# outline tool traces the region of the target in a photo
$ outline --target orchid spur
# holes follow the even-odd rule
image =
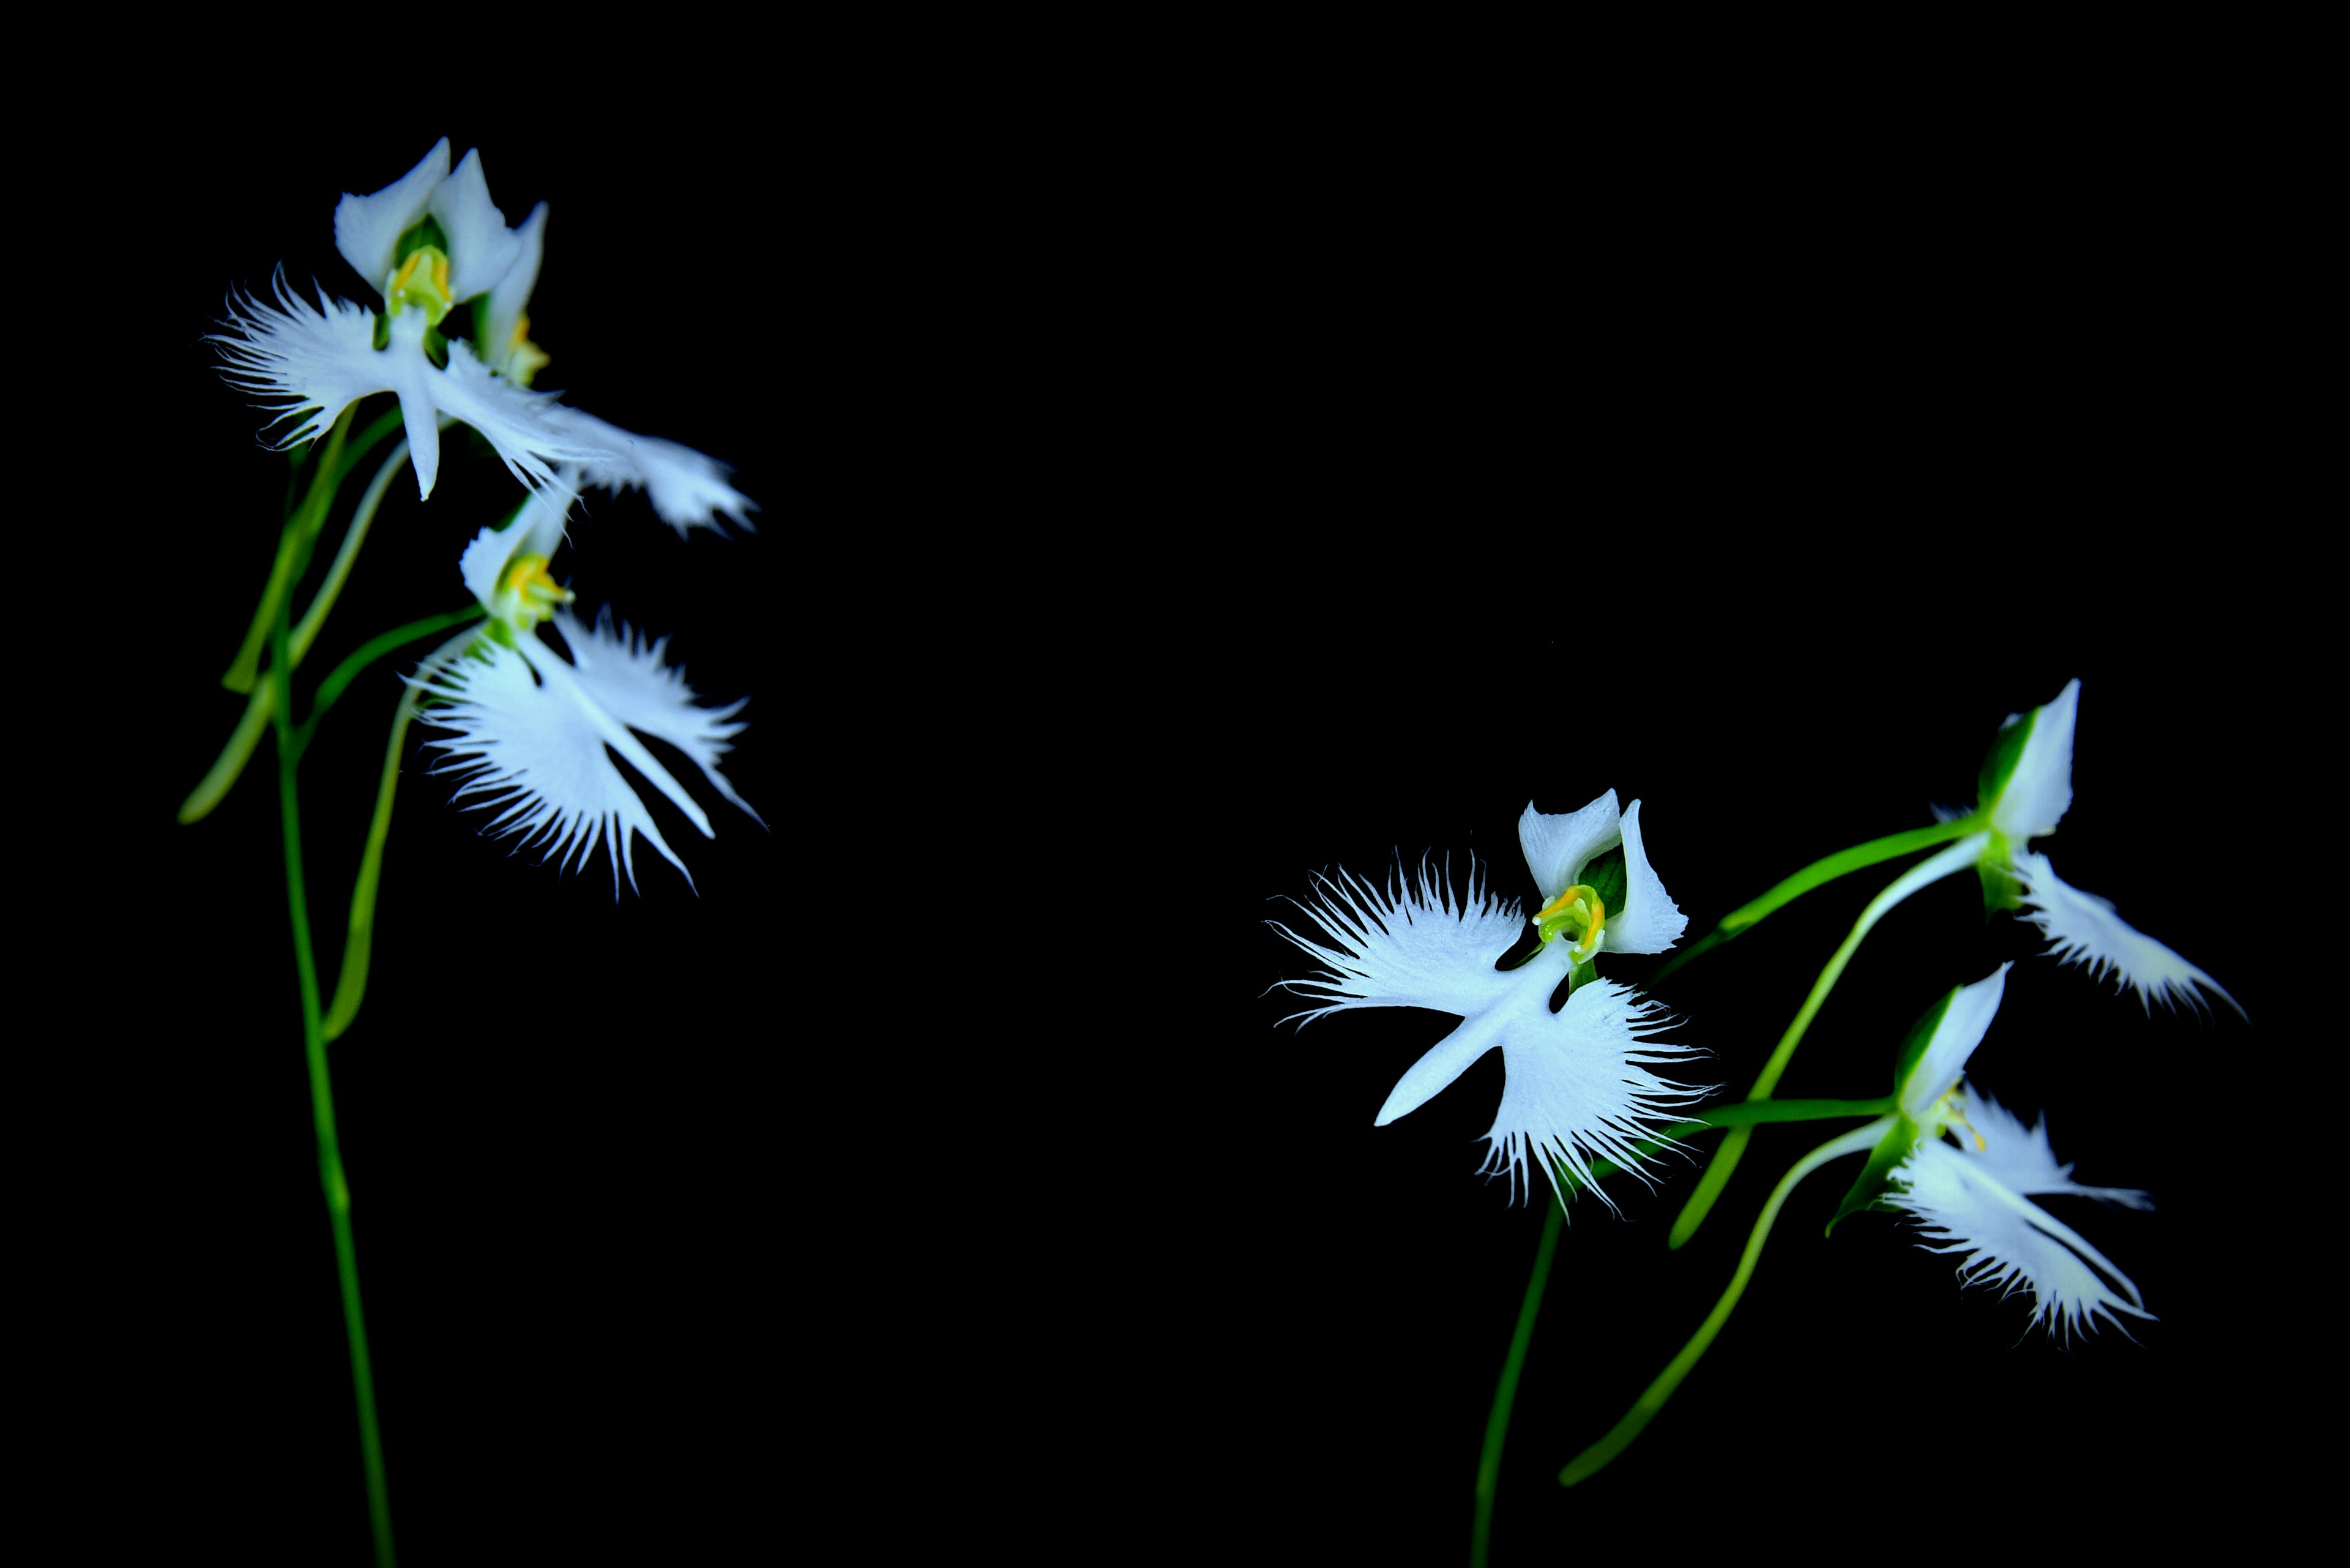
[[[1325,967],[1316,974],[1280,985],[1321,1003],[1292,1017],[1308,1021],[1356,1007],[1413,1006],[1457,1015],[1462,1022],[1404,1073],[1375,1119],[1383,1127],[1431,1099],[1490,1049],[1502,1048],[1507,1075],[1483,1172],[1510,1175],[1513,1196],[1525,1182],[1531,1156],[1557,1189],[1561,1168],[1587,1186],[1598,1159],[1638,1171],[1644,1160],[1635,1144],[1708,1090],[1676,1085],[1649,1070],[1697,1054],[1693,1048],[1654,1041],[1664,1010],[1619,983],[1596,978],[1592,963],[1602,950],[1648,954],[1668,950],[1687,926],[1646,857],[1638,801],[1620,814],[1612,790],[1574,814],[1542,814],[1529,805],[1518,825],[1523,851],[1545,902],[1527,927],[1515,903],[1504,905],[1484,891],[1473,862],[1465,895],[1456,898],[1449,877],[1397,876],[1384,890],[1342,870],[1301,907],[1332,944],[1326,947],[1274,921],[1274,929]],[[1594,865],[1620,846],[1621,857],[1597,871]]]
[[[428,658],[411,681],[423,723],[451,732],[451,738],[429,742],[463,782],[457,799],[479,796],[498,814],[489,830],[541,844],[558,864],[584,868],[601,842],[612,859],[615,894],[624,868],[634,889],[633,835],[639,835],[691,881],[683,862],[664,840],[644,801],[611,759],[616,753],[675,805],[706,838],[715,835],[706,812],[637,736],[650,736],[681,752],[723,797],[760,821],[718,768],[744,723],[733,720],[743,702],[715,709],[701,707],[681,671],[663,661],[667,639],[649,642],[622,624],[616,631],[608,611],[589,626],[570,614],[571,591],[557,585],[547,571],[573,494],[559,489],[532,494],[503,530],[484,528],[460,558],[461,576],[489,616],[486,628],[470,628]],[[541,639],[538,629],[548,622],[562,638],[568,659]]]

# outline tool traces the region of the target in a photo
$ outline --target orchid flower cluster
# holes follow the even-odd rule
[[[1860,1120],[1797,1160],[1767,1198],[1728,1290],[1690,1342],[1613,1428],[1563,1467],[1560,1481],[1574,1486],[1606,1466],[1637,1438],[1708,1349],[1737,1303],[1788,1193],[1815,1169],[1851,1154],[1867,1157],[1829,1225],[1865,1210],[1908,1217],[1930,1249],[1956,1257],[1960,1281],[2029,1296],[2030,1324],[2059,1337],[2151,1314],[2137,1287],[2111,1259],[2033,1199],[2067,1193],[2137,1210],[2151,1207],[2145,1192],[2078,1184],[2054,1151],[2044,1121],[2031,1126],[1970,1084],[1966,1068],[1999,1013],[2010,965],[1958,984],[1932,1003],[1896,1052],[1891,1093],[1874,1099],[1774,1101],[1772,1095],[1803,1034],[1867,932],[1893,908],[1934,881],[1975,869],[1990,911],[2016,913],[2048,939],[2043,954],[2136,992],[2143,1006],[2236,1002],[2208,973],[2123,920],[2108,901],[2064,884],[2032,842],[2053,833],[2068,810],[2080,683],[2074,680],[2049,703],[2005,721],[1983,765],[1971,811],[1936,811],[1937,824],[1858,845],[1797,871],[1670,959],[1647,983],[1748,929],[1793,899],[1848,872],[1939,846],[1869,901],[1742,1101],[1694,1109],[1713,1090],[1659,1076],[1702,1053],[1658,1036],[1673,1023],[1659,1001],[1597,971],[1607,954],[1659,954],[1678,946],[1688,927],[1651,864],[1638,801],[1620,813],[1613,789],[1572,814],[1523,813],[1519,840],[1541,902],[1529,916],[1487,891],[1473,863],[1463,895],[1426,868],[1379,886],[1340,869],[1298,903],[1311,926],[1272,925],[1320,967],[1280,985],[1312,1003],[1283,1023],[1367,1007],[1419,1007],[1456,1016],[1461,1023],[1404,1074],[1376,1118],[1381,1127],[1423,1105],[1492,1048],[1502,1049],[1506,1077],[1483,1170],[1511,1177],[1513,1195],[1530,1189],[1530,1161],[1555,1194],[1478,1471],[1473,1556],[1483,1561],[1509,1406],[1568,1199],[1586,1189],[1614,1209],[1601,1179],[1621,1171],[1655,1185],[1659,1153],[1720,1128],[1724,1135],[1670,1233],[1677,1248],[1700,1225],[1760,1122]]]
[[[341,1276],[377,1557],[392,1561],[389,1505],[324,1046],[350,1026],[365,992],[383,848],[410,722],[443,732],[427,746],[460,782],[456,801],[493,811],[488,826],[564,868],[585,869],[600,849],[634,888],[637,838],[691,879],[616,758],[626,763],[707,838],[716,832],[707,811],[645,742],[672,746],[723,802],[758,819],[720,769],[743,726],[741,702],[707,707],[656,640],[602,613],[589,620],[574,613],[575,592],[551,569],[588,492],[646,491],[655,514],[680,535],[748,529],[754,504],[730,484],[726,466],[681,443],[626,431],[531,386],[549,358],[532,339],[528,307],[546,256],[546,203],[511,228],[493,199],[478,149],[454,164],[444,137],[403,177],[369,195],[345,194],[333,210],[333,244],[374,302],[294,291],[279,272],[266,299],[233,291],[214,344],[227,381],[270,410],[266,444],[291,452],[303,499],[290,507],[259,607],[223,684],[246,698],[245,711],[213,768],[180,809],[182,823],[205,817],[237,781],[265,730],[275,733],[288,891],[321,1164]],[[306,718],[294,720],[292,678],[318,637],[399,470],[411,469],[420,502],[432,497],[442,467],[442,432],[460,424],[478,433],[518,485],[511,513],[479,527],[451,565],[469,603],[421,618],[362,643],[315,688]],[[369,665],[447,631],[404,675],[350,909],[346,952],[330,1002],[323,1002],[313,955],[300,850],[296,767],[320,720]],[[349,512],[340,544],[298,618],[291,607],[345,480],[387,441],[391,443]]]

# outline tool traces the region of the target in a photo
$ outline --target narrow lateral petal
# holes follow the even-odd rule
[[[2072,800],[2071,773],[2080,682],[2074,678],[2055,699],[2035,711],[2033,729],[1992,815],[1995,826],[2018,846],[2031,838],[2054,833]]]
[[[290,292],[281,271],[273,280],[277,306],[237,292],[230,295],[224,332],[207,335],[207,340],[220,345],[224,377],[241,391],[255,396],[271,413],[271,424],[293,422],[268,444],[280,449],[323,436],[348,404],[371,393],[393,389],[390,363],[372,348],[373,312],[319,292],[317,307]]]
[[[682,874],[687,868],[665,842],[644,804],[607,753],[605,735],[577,701],[553,685],[535,680],[529,661],[515,650],[483,641],[476,652],[428,668],[409,682],[421,698],[432,701],[419,711],[420,722],[452,732],[426,743],[446,756],[442,767],[463,780],[455,799],[477,803],[497,813],[485,831],[519,836],[522,846],[538,845],[560,867],[584,870],[601,844],[613,861],[615,896],[623,868],[635,889],[631,832],[640,834]]]
[[[2198,1010],[2205,1007],[2198,985],[2222,999],[2241,1016],[2248,1016],[2240,1003],[2210,976],[2170,949],[2126,924],[2105,898],[2074,888],[2056,877],[2046,857],[2028,850],[2013,855],[2012,868],[2022,888],[2022,914],[2052,940],[2046,953],[2065,964],[2085,964],[2094,980],[2114,974],[2117,990],[2124,985],[2137,992],[2147,1012],[2153,999],[2172,1006],[2180,998]]]
[[[369,195],[343,194],[333,214],[336,247],[370,289],[381,291],[393,267],[398,238],[424,215],[434,191],[449,174],[451,144],[443,136],[415,167],[395,182]]]
[[[1962,1285],[1986,1284],[2008,1293],[2028,1288],[2035,1303],[2031,1323],[2064,1338],[2078,1328],[2095,1329],[2100,1317],[2121,1327],[2116,1312],[2151,1320],[2133,1282],[2077,1233],[1997,1180],[1983,1161],[1937,1139],[1922,1144],[1901,1170],[1902,1182],[1885,1200],[1918,1219],[1933,1251],[1963,1254],[1958,1272]],[[2098,1275],[2101,1268],[2131,1299],[2116,1294]]]
[[[1648,954],[1664,952],[1675,945],[1686,930],[1688,920],[1664,889],[1645,852],[1639,823],[1640,802],[1636,800],[1622,814],[1620,827],[1627,877],[1625,909],[1609,912],[1605,928],[1607,951]]]
[[[2084,1196],[2141,1210],[2152,1208],[2151,1197],[2142,1190],[2088,1187],[2071,1180],[2073,1165],[2057,1161],[2044,1120],[2027,1129],[2019,1117],[1994,1100],[1981,1096],[1970,1085],[1960,1092],[1965,1127],[1959,1131],[1962,1140],[1970,1130],[1981,1145],[1969,1150],[1992,1178],[2017,1194]]]
[[[478,148],[470,151],[451,174],[432,190],[428,205],[449,241],[452,297],[460,303],[489,289],[509,271],[519,255],[521,242],[508,228],[490,195]]]
[[[1592,858],[1617,844],[1620,837],[1620,815],[1617,794],[1612,788],[1580,810],[1564,814],[1544,814],[1529,803],[1519,822],[1519,834],[1528,867],[1544,900],[1551,899],[1579,880],[1581,872]]]
[[[1925,1123],[1931,1107],[1957,1085],[1969,1059],[1982,1039],[2003,998],[2004,981],[2012,964],[2005,963],[1984,980],[1958,988],[1947,1005],[1926,1048],[1901,1087],[1899,1096],[1902,1110],[1913,1122]]]
[[[557,612],[554,623],[572,653],[573,676],[585,694],[624,726],[670,744],[688,756],[722,796],[758,821],[762,821],[719,770],[719,764],[746,724],[732,718],[744,707],[747,698],[721,708],[702,708],[681,670],[664,662],[667,637],[649,642],[623,623],[616,628],[608,609],[600,612],[592,628],[566,610]]]
[[[1522,988],[1486,1023],[1503,1050],[1506,1079],[1482,1171],[1510,1176],[1513,1196],[1529,1189],[1528,1162],[1536,1163],[1556,1189],[1561,1166],[1612,1209],[1613,1201],[1594,1179],[1590,1162],[1603,1158],[1643,1179],[1648,1160],[1637,1147],[1711,1090],[1668,1082],[1649,1069],[1703,1054],[1692,1047],[1658,1043],[1651,1037],[1670,1023],[1666,1008],[1604,979],[1580,984],[1555,1015],[1535,987]]]
[[[1406,880],[1399,868],[1384,890],[1340,867],[1335,877],[1315,877],[1315,892],[1298,907],[1333,944],[1324,947],[1275,920],[1267,923],[1324,967],[1320,972],[1279,985],[1320,1004],[1288,1017],[1310,1021],[1338,1011],[1374,1006],[1410,1006],[1469,1016],[1507,993],[1517,971],[1497,972],[1492,965],[1515,944],[1525,923],[1515,902],[1504,904],[1485,891],[1481,867],[1472,858],[1465,897],[1455,897],[1448,874],[1435,877],[1424,859],[1416,880]],[[1565,975],[1563,956],[1548,971],[1552,987]],[[1548,954],[1524,968],[1541,967]]]

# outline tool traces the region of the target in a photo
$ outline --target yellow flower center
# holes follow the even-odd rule
[[[1606,908],[1594,888],[1577,883],[1564,891],[1534,915],[1538,934],[1544,943],[1560,935],[1568,936],[1570,961],[1578,964],[1587,961],[1602,943]]]
[[[556,583],[547,570],[548,557],[526,552],[512,558],[499,578],[496,609],[501,618],[519,628],[525,628],[551,618],[556,607],[572,602],[575,594]]]
[[[383,290],[389,313],[397,317],[406,306],[423,310],[428,326],[437,326],[454,303],[451,289],[448,257],[436,246],[427,244],[415,249],[395,268]]]
[[[1959,1097],[1959,1090],[1954,1087],[1944,1095],[1936,1108],[1937,1134],[1952,1123],[1964,1127],[1970,1136],[1976,1151],[1980,1153],[1987,1150],[1986,1140],[1966,1117]]]
[[[549,363],[550,356],[528,339],[529,319],[525,313],[518,317],[507,348],[507,357],[504,375],[507,380],[518,386],[528,387],[538,369]]]

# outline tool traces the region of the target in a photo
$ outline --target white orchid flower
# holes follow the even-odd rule
[[[598,455],[575,462],[565,471],[565,481],[581,489],[598,487],[619,493],[639,485],[646,490],[657,514],[681,535],[696,526],[723,529],[723,517],[749,530],[748,513],[758,508],[726,482],[730,471],[724,464],[681,443],[626,431],[580,410],[558,403],[544,410],[550,422]],[[478,352],[490,369],[517,386],[526,387],[549,357],[529,338],[528,302],[541,267],[548,209],[542,201],[515,233],[519,246],[513,264],[482,298],[476,314]]]
[[[290,423],[273,444],[287,447],[322,435],[351,402],[380,391],[398,396],[421,496],[429,498],[438,477],[440,415],[482,432],[519,481],[532,485],[554,483],[554,462],[608,463],[620,459],[596,432],[550,421],[553,400],[496,377],[468,343],[442,338],[437,329],[453,306],[485,293],[517,263],[522,245],[491,200],[477,149],[452,171],[445,137],[405,177],[372,195],[344,194],[335,212],[338,251],[384,299],[381,314],[318,291],[316,307],[275,279],[276,305],[233,292],[220,343],[227,379],[276,410],[273,423]]]
[[[421,720],[453,735],[429,742],[464,783],[456,798],[479,797],[498,814],[489,829],[545,845],[546,857],[584,868],[603,842],[613,862],[616,897],[622,868],[635,888],[632,830],[691,879],[611,755],[616,753],[681,811],[706,838],[715,835],[704,810],[638,737],[650,736],[682,752],[723,797],[759,820],[718,768],[744,723],[732,721],[744,702],[716,709],[700,707],[681,671],[663,663],[667,639],[650,642],[603,615],[590,627],[569,613],[573,595],[549,576],[546,563],[561,541],[569,492],[535,493],[504,530],[484,529],[463,554],[460,574],[492,618],[460,656],[454,644],[427,659],[411,684],[419,696]],[[567,659],[541,639],[538,628],[550,621],[570,652]]]
[[[2034,1196],[2071,1193],[2144,1210],[2152,1204],[2140,1190],[2086,1187],[2071,1179],[2072,1165],[2058,1165],[2043,1122],[2026,1131],[2018,1117],[1963,1083],[1964,1069],[2002,1002],[2007,963],[1991,976],[1951,992],[1906,1048],[1897,1112],[1856,1135],[1877,1139],[1870,1161],[1837,1211],[1836,1219],[1870,1206],[1908,1211],[1926,1225],[1931,1251],[1965,1253],[1959,1271],[1961,1284],[1992,1283],[2007,1293],[2029,1288],[2036,1303],[2031,1323],[2063,1336],[2120,1312],[2150,1320],[2136,1285],[2086,1240],[2029,1199]],[[2107,1286],[2107,1278],[2127,1294],[2126,1302]]]
[[[2065,964],[2083,963],[2095,979],[2112,973],[2117,985],[2135,990],[2148,1011],[2153,1001],[2203,1006],[2199,986],[2217,995],[2242,1015],[2243,1008],[2206,972],[2121,919],[2109,901],[2070,887],[2056,877],[2046,857],[2027,847],[2029,840],[2053,834],[2072,802],[2071,772],[2080,683],[2076,678],[2053,701],[2028,714],[2009,716],[1984,766],[1981,813],[1989,818],[1989,832],[1980,837],[1979,861],[1990,878],[2006,877],[2013,883],[2016,904],[2053,943],[2045,951]]]
[[[1334,945],[1322,946],[1274,921],[1285,939],[1327,967],[1320,973],[1283,985],[1324,1004],[1292,1016],[1308,1021],[1351,1008],[1409,1005],[1458,1015],[1462,1023],[1404,1074],[1375,1119],[1383,1127],[1427,1102],[1492,1047],[1503,1049],[1507,1076],[1482,1171],[1510,1174],[1513,1198],[1526,1182],[1530,1156],[1557,1189],[1560,1165],[1596,1191],[1590,1162],[1604,1158],[1636,1173],[1647,1163],[1636,1145],[1711,1090],[1679,1086],[1649,1071],[1700,1052],[1651,1038],[1666,1023],[1662,1007],[1590,972],[1598,951],[1661,952],[1687,925],[1647,860],[1636,803],[1619,816],[1613,791],[1576,813],[1550,815],[1528,807],[1520,823],[1521,846],[1546,902],[1536,917],[1531,949],[1514,968],[1502,969],[1524,928],[1519,908],[1484,893],[1473,862],[1465,898],[1456,901],[1448,877],[1432,880],[1424,864],[1415,883],[1399,875],[1385,891],[1341,870],[1336,879],[1318,878],[1317,897],[1301,906]],[[1622,909],[1610,912],[1601,888],[1583,879],[1596,858],[1621,844]],[[1571,986],[1562,1006],[1553,1008],[1554,994]]]

